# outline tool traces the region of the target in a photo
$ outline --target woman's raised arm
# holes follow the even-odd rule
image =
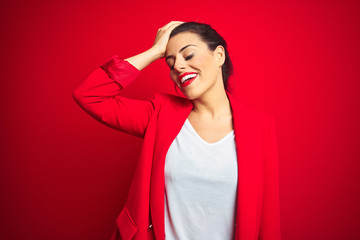
[[[169,36],[172,30],[183,22],[171,22],[158,30],[155,41],[152,47],[148,50],[135,56],[123,60],[117,55],[113,56],[88,76],[73,92],[73,98],[86,112],[100,122],[112,128],[140,137],[144,137],[147,126],[156,105],[156,98],[149,100],[141,100],[128,98],[121,96],[121,90],[137,78],[141,70],[154,61],[164,56],[165,51]]]

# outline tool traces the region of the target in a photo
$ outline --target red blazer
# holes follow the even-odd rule
[[[147,101],[128,98],[121,96],[121,90],[133,81],[139,75],[139,70],[129,63],[120,59],[119,55],[115,55],[99,67],[79,86],[73,92],[74,99],[85,111],[102,123],[112,128],[143,138],[143,145],[138,164],[129,191],[126,203],[116,219],[116,224],[111,240],[131,240],[148,240],[152,239],[161,240],[165,239],[164,220],[164,167],[166,154],[171,144],[181,129],[193,106],[191,101],[183,97],[158,92],[152,99]],[[270,112],[266,112],[251,108],[237,101],[232,94],[226,91],[232,109],[238,166],[238,178],[236,208],[236,240],[280,240],[279,178],[276,136],[274,118]]]

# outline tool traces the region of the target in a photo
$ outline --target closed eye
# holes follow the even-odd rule
[[[192,54],[188,56],[184,59],[186,60],[190,60],[194,55],[195,54]],[[170,68],[170,70],[173,70],[174,69],[174,65],[173,64]]]
[[[190,55],[189,56],[184,59],[187,60],[191,59],[194,55],[192,54]]]

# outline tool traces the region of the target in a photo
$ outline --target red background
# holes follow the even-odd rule
[[[157,29],[172,20],[208,22],[227,40],[235,68],[233,79],[240,99],[253,106],[272,111],[276,119],[280,167],[281,225],[284,240],[313,239],[360,239],[359,220],[360,101],[358,95],[360,88],[359,77],[360,35],[359,6],[358,1],[339,0],[335,1],[306,0],[266,1],[258,0],[236,1],[126,1],[8,1],[1,1],[0,12],[1,35],[0,39],[1,59],[1,130],[0,193],[1,239],[109,239],[115,224],[115,219],[124,204],[141,145],[141,139],[119,132],[100,124],[84,112],[72,98],[72,92],[88,75],[113,54],[126,58],[148,49],[153,43]],[[147,100],[157,91],[174,92],[165,61],[159,60],[144,69],[138,80],[123,91],[124,95]]]

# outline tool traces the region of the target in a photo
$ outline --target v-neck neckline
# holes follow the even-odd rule
[[[215,142],[211,143],[208,142],[203,139],[197,132],[192,125],[188,119],[187,117],[185,123],[186,124],[187,124],[189,129],[191,130],[196,137],[197,138],[202,142],[207,145],[214,145],[219,144],[223,142],[227,139],[234,134],[234,129],[219,140]]]

